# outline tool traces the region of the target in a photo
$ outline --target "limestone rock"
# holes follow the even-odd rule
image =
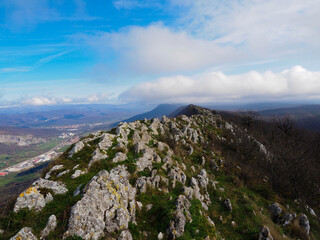
[[[116,154],[112,161],[115,163],[121,162],[127,159],[127,158],[126,154],[122,153],[123,152],[120,152],[116,153]]]
[[[192,146],[190,144],[189,152],[188,153],[190,157],[192,155],[194,150]]]
[[[135,187],[140,193],[145,193],[147,189],[147,177],[143,176],[141,177],[140,177],[136,180]]]
[[[294,218],[292,214],[288,213],[284,213],[282,217],[281,216],[281,221],[283,225],[284,226],[288,225],[292,222],[293,218]]]
[[[155,157],[157,156],[151,148],[147,147],[146,147],[141,150],[141,151],[143,154],[143,156],[137,159],[137,172],[142,171],[146,168],[152,169],[152,163]]]
[[[137,207],[141,210],[143,206],[143,204],[141,202],[137,201],[136,203]]]
[[[168,151],[170,148],[167,144],[162,142],[158,142],[157,144],[157,148],[161,151]]]
[[[47,189],[52,190],[54,194],[65,194],[68,190],[65,185],[61,182],[58,182],[44,179],[40,178],[40,179],[34,182],[32,186],[27,189],[18,196],[16,203],[14,207],[14,211],[16,212],[23,208],[26,208],[40,210],[49,202],[53,200],[51,193],[47,193],[45,197],[40,193],[41,188],[42,189]]]
[[[269,208],[269,209],[271,216],[274,221],[278,221],[278,219],[281,213],[282,213],[282,209],[280,207],[278,203],[273,203]]]
[[[198,177],[198,181],[200,186],[201,187],[206,189],[209,183],[209,179],[208,179],[206,170],[204,169],[202,169],[200,173],[197,177]]]
[[[77,169],[74,173],[73,175],[72,173],[71,179],[73,179],[78,178],[78,177],[87,173],[87,170],[82,170],[84,171]]]
[[[55,195],[56,194],[64,194],[69,191],[67,189],[65,184],[61,182],[48,180],[40,178],[40,179],[34,182],[33,185],[34,186],[39,186],[37,187],[48,189],[53,191]]]
[[[210,162],[210,168],[215,171],[218,171],[219,169],[219,167],[213,158]]]
[[[57,175],[58,178],[70,172],[70,170],[66,170],[62,172]]]
[[[57,225],[57,220],[55,215],[51,215],[48,220],[46,227],[42,230],[41,235],[42,239],[44,237],[46,237],[53,231],[54,231]]]
[[[118,240],[131,240],[133,239],[131,234],[129,230],[125,230],[121,232],[118,238]]]
[[[266,226],[262,226],[259,233],[259,238],[257,239],[262,240],[273,240],[273,236],[272,238],[269,228]]]
[[[84,147],[85,146],[83,142],[81,141],[80,141],[76,143],[70,151],[69,153],[69,157],[71,157],[76,153],[82,150]]]
[[[232,205],[230,199],[226,199],[224,202],[225,207],[229,210],[227,211],[230,211],[231,213],[232,209]]]
[[[206,162],[205,158],[206,157],[202,156],[201,165],[204,166]]]
[[[215,225],[212,219],[208,216],[207,215],[207,220],[210,226],[215,227]]]
[[[108,150],[113,144],[113,140],[115,137],[115,135],[107,133],[104,133],[103,135],[102,133],[102,137],[98,145],[100,149],[104,150]]]
[[[62,165],[56,165],[52,167],[49,171],[49,172],[46,173],[45,179],[49,179],[51,176],[52,172],[63,169],[65,167]]]
[[[25,227],[21,229],[14,237],[10,238],[10,240],[37,240],[37,237],[32,233],[32,229],[28,227]]]
[[[73,170],[77,169],[80,165],[81,164],[78,164],[74,166],[72,170]]]
[[[69,221],[68,229],[64,236],[64,237],[75,235],[83,238],[84,239],[98,239],[104,235],[104,231],[111,232],[127,229],[129,221],[134,221],[135,217],[135,199],[136,189],[131,186],[128,179],[129,173],[126,171],[124,166],[118,166],[109,172],[105,170],[100,171],[86,186],[84,190],[83,198],[74,205],[71,210],[71,215]]]
[[[308,212],[312,215],[316,217],[317,215],[315,212],[310,206],[306,205],[306,208]]]
[[[101,152],[98,147],[93,153],[93,156],[88,165],[89,169],[91,167],[93,163],[100,161],[102,159],[104,159],[108,157],[107,154],[106,154],[101,153]]]
[[[310,229],[310,226],[308,218],[305,214],[302,214],[299,218],[299,224],[305,231],[309,236]]]
[[[80,194],[80,189],[82,185],[81,183],[76,189],[74,192],[73,196],[76,196]]]
[[[176,209],[173,215],[174,216],[172,221],[170,222],[170,226],[168,230],[169,235],[174,239],[183,235],[186,222],[187,221],[191,222],[192,220],[191,215],[189,211],[191,204],[188,200],[184,195],[179,195],[179,196],[176,202]]]
[[[173,167],[170,171],[168,176],[170,177],[168,178],[171,178],[173,183],[173,187],[175,187],[176,181],[178,181],[182,183],[183,184],[185,184],[186,180],[186,176],[184,172],[179,168],[177,167]]]
[[[49,202],[54,198],[52,196],[49,192],[45,198],[40,192],[38,186],[35,187],[33,186],[27,189],[19,195],[15,204],[13,212],[18,212],[19,210],[24,208],[40,210]]]

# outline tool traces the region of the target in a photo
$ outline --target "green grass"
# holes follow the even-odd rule
[[[57,151],[59,152],[64,152],[72,145],[66,145],[64,146]]]
[[[177,198],[182,192],[182,187],[181,183],[177,183],[175,188],[167,194],[163,192],[154,189],[148,188],[146,193],[142,193],[136,197],[136,200],[142,202],[143,206],[142,210],[137,210],[136,215],[137,226],[130,224],[130,230],[132,230],[133,239],[145,239],[141,233],[145,230],[148,234],[148,239],[156,239],[159,232],[165,233],[167,229],[172,218],[175,206],[175,202]],[[146,205],[151,204],[153,205],[151,209],[147,212]]]
[[[20,173],[12,173],[6,176],[2,177],[0,177],[0,187],[2,187],[6,185],[7,184],[11,183],[15,183],[24,182],[29,180],[34,179],[40,176],[40,173],[38,172],[34,172],[36,173],[33,173],[21,176],[16,176]]]
[[[189,211],[191,215],[192,220],[190,223],[188,220],[185,226],[185,230],[184,235],[176,239],[179,240],[191,240],[193,239],[198,240],[202,240],[209,236],[211,240],[211,238],[216,236],[216,229],[209,225],[209,224],[205,216],[204,215],[204,211],[199,200],[195,199],[194,198],[191,202],[191,206],[189,209]],[[203,215],[200,214],[200,211],[202,211]]]

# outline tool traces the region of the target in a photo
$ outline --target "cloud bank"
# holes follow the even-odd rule
[[[211,72],[205,73],[195,76],[189,76],[179,75],[168,77],[163,77],[152,81],[139,84],[131,88],[120,95],[120,99],[127,101],[132,101],[154,103],[163,103],[167,102],[174,103],[207,103],[231,101],[240,101],[253,100],[257,101],[274,100],[291,100],[320,98],[320,72],[312,72],[307,70],[300,66],[296,66],[292,68],[278,73],[270,71],[262,73],[252,71],[245,74],[233,75],[227,75],[222,72]]]
[[[124,29],[119,32],[111,33],[100,33],[96,35],[91,35],[81,36],[85,41],[99,53],[102,58],[109,58],[111,52],[116,54],[118,62],[124,69],[135,72],[142,73],[169,73],[183,71],[190,71],[205,67],[211,66],[217,64],[221,64],[240,58],[238,51],[234,47],[228,46],[221,46],[215,42],[192,37],[183,31],[175,31],[159,23],[153,24],[147,27],[141,27],[135,26]]]
[[[314,46],[319,46],[320,34],[320,14],[319,16],[320,2],[317,0],[309,0],[305,1],[295,0],[284,0],[280,1],[276,0],[260,1],[245,0],[241,1],[189,0],[171,0],[173,5],[185,7],[186,12],[180,14],[179,21],[191,32],[206,39],[214,39],[218,42],[237,45],[244,43],[254,47],[266,47],[270,48],[284,46],[288,44],[292,47],[293,45],[302,43]]]
[[[26,98],[20,101],[24,105],[42,106],[45,105],[66,104],[73,104],[94,103],[101,103],[109,100],[113,97],[112,95],[108,93],[103,93],[105,94],[95,94],[80,98],[61,97],[59,98],[55,97],[39,96],[35,96],[30,98]]]

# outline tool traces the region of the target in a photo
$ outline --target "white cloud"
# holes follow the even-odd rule
[[[256,1],[249,0],[237,1],[193,0],[171,0],[172,4],[186,7],[184,12],[180,15],[180,23],[191,32],[206,39],[213,39],[217,42],[228,44],[243,44],[260,50],[267,48],[266,50],[283,47],[288,48],[288,46],[297,48],[304,47],[299,44],[309,44],[312,46],[319,46],[320,42],[320,16],[319,12],[320,6],[320,1],[316,0],[308,0],[304,1],[298,0],[279,0]]]
[[[301,99],[320,98],[320,72],[312,72],[307,70],[300,66],[297,66],[287,70],[277,73],[269,71],[262,73],[252,71],[245,74],[233,75],[227,75],[221,72],[210,72],[195,76],[186,76],[180,75],[160,78],[156,80],[139,84],[131,88],[120,95],[120,99],[127,101],[141,101],[151,103],[162,103],[166,102],[177,103],[207,103],[228,101],[255,100],[265,100]]]
[[[38,61],[33,68],[37,68],[41,66],[50,62],[55,59],[71,52],[71,50],[66,50],[68,51],[65,51],[49,56],[43,58]]]
[[[23,104],[28,105],[33,105],[37,106],[46,105],[52,105],[57,103],[57,100],[55,98],[51,98],[45,97],[39,96],[41,97],[33,97],[29,99],[25,99],[23,102]]]
[[[76,101],[76,99],[72,99],[68,97],[57,98],[53,97],[35,96],[36,97],[27,98],[22,100],[22,104],[27,105],[31,105],[38,106],[47,105],[64,104],[71,103]]]
[[[87,99],[89,102],[98,102],[99,101],[99,97],[96,95],[90,95],[92,96],[88,96]]]
[[[64,97],[60,100],[64,103],[71,103],[73,100],[72,99],[67,97]]]
[[[108,93],[103,93],[105,94],[94,94],[90,95],[85,98],[86,101],[91,103],[94,102],[106,102],[104,101],[109,100],[115,96],[112,96],[112,95]],[[78,99],[78,101],[84,101],[84,99]]]
[[[0,69],[0,73],[5,73],[20,72],[27,72],[32,70],[32,68],[27,66],[23,66],[25,67],[16,67],[2,68]]]
[[[125,69],[141,73],[163,73],[183,71],[189,71],[217,64],[222,64],[234,59],[239,58],[239,55],[233,47],[227,46],[221,46],[211,41],[195,38],[182,31],[174,31],[160,24],[154,24],[145,28],[135,26],[116,33],[101,33],[95,36],[82,36],[87,42],[91,46],[99,52],[102,57],[110,57],[110,51],[114,51],[117,55],[119,64]]]

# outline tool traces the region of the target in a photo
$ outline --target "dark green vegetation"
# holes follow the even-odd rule
[[[156,135],[147,145],[153,148],[157,140],[167,143],[173,151],[172,159],[175,166],[185,164],[186,186],[190,186],[190,180],[204,168],[216,186],[208,185],[208,191],[211,203],[207,212],[202,206],[199,200],[193,199],[189,209],[193,222],[187,221],[184,234],[178,240],[205,239],[208,235],[211,239],[254,240],[258,238],[259,230],[262,225],[268,226],[275,240],[284,239],[283,234],[287,236],[287,240],[298,239],[305,239],[295,221],[287,227],[274,223],[271,219],[268,207],[275,202],[279,202],[284,212],[306,213],[310,221],[312,240],[320,239],[320,226],[318,220],[305,210],[306,202],[319,213],[319,196],[311,190],[310,180],[304,182],[305,191],[299,187],[304,178],[313,179],[317,185],[317,176],[312,173],[305,175],[305,169],[310,163],[304,160],[305,166],[298,165],[303,175],[299,176],[294,175],[290,165],[280,165],[286,162],[285,154],[293,158],[307,152],[298,153],[303,145],[294,145],[301,142],[291,141],[291,131],[287,138],[288,123],[281,122],[274,126],[266,123],[251,121],[251,119],[231,118],[239,127],[239,131],[233,131],[202,122],[198,120],[197,124],[204,139],[203,143],[192,143],[189,139],[184,139],[193,146],[194,151],[189,157],[188,148],[180,142],[172,140],[169,133]],[[53,200],[40,212],[25,210],[15,213],[11,212],[14,202],[2,211],[0,219],[0,228],[7,232],[0,239],[7,239],[12,236],[23,227],[29,226],[38,235],[45,226],[50,215],[55,214],[58,220],[58,225],[55,231],[50,234],[48,239],[62,239],[62,235],[66,231],[71,208],[82,196],[72,196],[79,185],[82,189],[102,169],[110,170],[120,164],[126,165],[128,170],[131,174],[129,181],[133,186],[138,177],[151,175],[151,170],[136,171],[136,160],[143,155],[135,153],[132,138],[134,133],[130,131],[128,147],[127,160],[117,163],[111,162],[117,152],[126,152],[121,148],[116,148],[118,141],[114,139],[113,146],[106,153],[109,157],[94,164],[87,173],[75,179],[71,179],[72,172],[64,175],[58,179],[54,174],[52,179],[62,181],[66,184],[69,192],[63,195],[55,195]],[[183,193],[183,184],[178,182],[173,188],[171,179],[168,185],[161,181],[158,190],[148,187],[145,193],[137,194],[136,199],[142,203],[143,207],[136,212],[136,224],[130,223],[129,229],[134,239],[156,239],[159,232],[166,233],[174,214],[177,197]],[[69,159],[67,150],[59,159],[50,165],[48,169],[57,164],[63,164],[65,169],[71,169],[79,163],[79,169],[86,168],[100,140],[98,137]],[[269,155],[264,154],[255,140],[248,137],[247,132],[266,145],[268,151],[272,151],[273,155],[279,157],[279,161],[273,161],[275,165],[273,168],[268,160]],[[153,163],[152,170],[157,168],[159,176],[168,177],[168,170],[162,169],[162,163]],[[163,159],[167,154],[169,149],[157,150],[157,154]],[[232,204],[231,213],[223,203],[225,199],[230,199]],[[218,171],[212,168],[211,159],[218,163],[219,167]],[[207,215],[214,221],[215,227],[210,226],[207,220]],[[267,140],[271,132],[273,137],[271,143],[277,143],[270,146]],[[226,123],[218,118],[216,126],[222,126]],[[300,198],[300,204],[293,202],[296,197]],[[288,155],[290,151],[294,151],[295,155]],[[115,129],[111,129],[109,133],[115,133]],[[176,121],[184,122],[180,117]],[[202,156],[207,160],[202,163]],[[311,165],[319,170],[318,165]],[[150,210],[146,208],[152,203]],[[101,239],[109,239],[108,235]],[[282,135],[284,125],[285,135]],[[82,239],[74,237],[69,239]],[[115,232],[112,236],[117,237]]]
[[[301,105],[303,106],[292,107],[269,109],[271,110],[258,111],[262,119],[270,120],[271,119],[275,117],[281,118],[285,117],[289,117],[301,128],[313,131],[320,131],[320,105]]]

